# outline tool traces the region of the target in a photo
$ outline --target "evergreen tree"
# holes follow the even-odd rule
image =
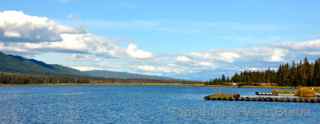
[[[264,71],[245,71],[238,73],[237,73],[230,78],[229,78],[224,75],[221,76],[221,78],[217,78],[213,81],[222,83],[225,82],[234,82],[255,83],[278,83],[278,85],[291,86],[320,86],[320,59],[316,60],[314,63],[310,63],[306,57],[303,61],[301,61],[297,64],[293,61],[291,65],[287,63],[285,64],[280,65],[277,71],[274,71],[270,69],[268,69]]]
[[[313,85],[318,86],[320,86],[320,59],[319,59],[315,61],[313,72]]]

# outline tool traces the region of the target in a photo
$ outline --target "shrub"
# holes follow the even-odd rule
[[[295,94],[296,96],[303,97],[315,97],[316,96],[316,92],[311,88],[303,87],[299,88],[298,88]]]
[[[277,90],[272,90],[272,95],[277,96],[279,95],[279,91]]]
[[[225,100],[238,99],[240,96],[240,94],[230,94],[218,93],[216,94],[210,95],[205,97],[206,100],[211,100],[218,99],[219,100],[220,99]]]
[[[281,95],[289,95],[294,94],[296,93],[292,90],[285,90],[281,89],[283,90],[272,90],[272,95],[276,95],[274,96]]]

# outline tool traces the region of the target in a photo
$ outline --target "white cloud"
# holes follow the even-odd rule
[[[148,59],[153,57],[152,53],[143,50],[138,48],[134,43],[130,43],[127,48],[118,45],[116,41],[112,40],[92,34],[84,32],[81,30],[56,23],[56,22],[45,17],[31,16],[19,11],[0,11],[0,41],[3,42],[2,46],[0,50],[13,53],[34,54],[40,54],[44,52],[52,52],[73,53],[90,54],[95,55],[100,57],[104,57],[111,58],[109,57],[125,58],[130,59],[126,57],[137,59]]]
[[[307,55],[316,56],[320,56],[320,51],[304,51],[303,53]]]
[[[48,48],[66,50],[73,51],[77,51],[81,52],[97,54],[104,54],[112,56],[119,56],[117,55],[121,54],[121,48],[116,45],[113,41],[90,34],[63,34],[62,36],[63,40],[60,42],[53,42],[48,44],[47,47]]]
[[[9,52],[23,52],[28,53],[39,54],[49,52],[71,53],[92,54],[110,58],[111,57],[118,57],[125,56],[124,49],[123,49],[115,44],[112,40],[108,40],[104,38],[100,38],[94,35],[85,33],[87,34],[62,34],[62,41],[52,42],[28,43],[30,42],[24,43],[21,42],[17,43],[10,43],[2,44],[5,46],[1,48],[0,49],[1,50]]]
[[[96,56],[89,55],[75,54],[70,56],[69,56],[65,58],[66,60],[71,61],[92,61],[90,62],[94,61],[95,61],[95,62],[99,60]]]
[[[177,56],[176,59],[176,61],[180,62],[185,63],[191,62],[193,60],[189,57],[185,56]]]
[[[181,73],[184,71],[180,69],[172,66],[161,66],[145,65],[138,65],[137,68],[142,71],[149,73],[163,73],[161,74],[166,73]]]
[[[198,62],[197,65],[204,66],[209,66],[207,67],[213,66],[213,64],[209,62],[205,61],[200,61],[202,62]]]
[[[236,52],[239,52],[237,51],[233,51],[217,50],[215,50],[213,51],[196,52],[192,52],[191,55],[195,57],[211,60],[216,60],[232,63],[232,62],[236,60],[234,59],[240,58],[240,54]]]
[[[135,44],[131,43],[128,45],[128,47],[126,51],[127,54],[131,57],[138,59],[149,59],[153,57],[153,54],[149,52],[141,50],[142,49],[138,49],[138,48]]]
[[[253,67],[249,68],[246,68],[240,71],[259,71],[272,70],[276,70],[279,68],[275,68],[261,67],[263,68],[259,67]]]
[[[193,56],[194,57],[188,57],[193,55],[193,53],[192,52],[190,56],[190,53],[187,57],[187,55],[180,55],[175,58],[176,59],[176,63],[175,64],[181,68],[182,68],[183,66],[184,70],[190,70],[187,72],[184,73],[190,73],[196,71],[203,70],[207,70],[215,68],[215,60],[205,59]],[[200,52],[199,54],[201,54]]]
[[[312,40],[300,42],[282,43],[280,46],[284,47],[285,48],[297,50],[315,49],[320,49],[320,39],[314,39],[316,40]]]
[[[92,67],[88,66],[73,66],[71,67],[77,69],[81,71],[86,71],[99,70],[99,68]]]
[[[192,52],[191,55],[195,57],[198,57],[206,59],[211,59],[212,58],[212,54],[210,54],[210,53],[206,51],[207,52]]]
[[[19,32],[11,31],[6,31],[2,34],[6,37],[11,38],[17,38],[21,37],[21,34]]]
[[[231,63],[235,61],[235,59],[240,58],[240,55],[238,53],[234,52],[222,52],[217,55],[219,55],[218,59],[219,58],[224,61],[227,62]]]
[[[272,52],[270,59],[271,62],[279,62],[284,61],[284,57],[287,55],[288,51],[289,50],[283,49],[274,49]]]
[[[4,42],[44,42],[42,41],[50,42],[59,41],[62,39],[60,35],[64,33],[79,33],[78,31],[72,28],[65,26],[59,24],[54,21],[49,19],[45,17],[31,16],[27,15],[20,11],[4,11],[0,12],[0,40]]]

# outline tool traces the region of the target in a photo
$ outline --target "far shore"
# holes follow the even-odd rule
[[[219,88],[223,87],[228,88],[262,88],[281,89],[293,89],[296,87],[286,86],[254,86],[252,85],[240,86],[220,85],[206,85],[203,83],[45,83],[41,84],[0,84],[0,87],[5,87],[24,86],[78,86],[95,85],[100,86],[98,85],[107,86],[147,86],[172,86],[191,87],[206,87]]]
[[[198,83],[200,84],[192,84],[174,83],[43,83],[39,84],[0,84],[0,87],[6,87],[23,86],[92,86],[90,85],[95,86],[95,85],[100,86],[98,85],[105,86],[103,85],[108,86],[186,86],[201,87],[205,87],[205,85]]]

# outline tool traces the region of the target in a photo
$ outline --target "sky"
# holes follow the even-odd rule
[[[311,0],[307,2],[299,0],[203,0],[200,1],[170,0],[153,1],[147,0],[97,0],[93,1],[83,0],[30,0],[26,1],[16,0],[0,0],[0,50],[7,53],[20,55],[30,58],[34,58],[52,64],[59,64],[82,70],[104,70],[121,71],[182,78],[206,80],[222,74],[231,74],[244,70],[261,70],[276,68],[279,64],[299,60],[307,57],[312,61],[320,56],[320,16],[318,16],[320,1],[316,0]]]

